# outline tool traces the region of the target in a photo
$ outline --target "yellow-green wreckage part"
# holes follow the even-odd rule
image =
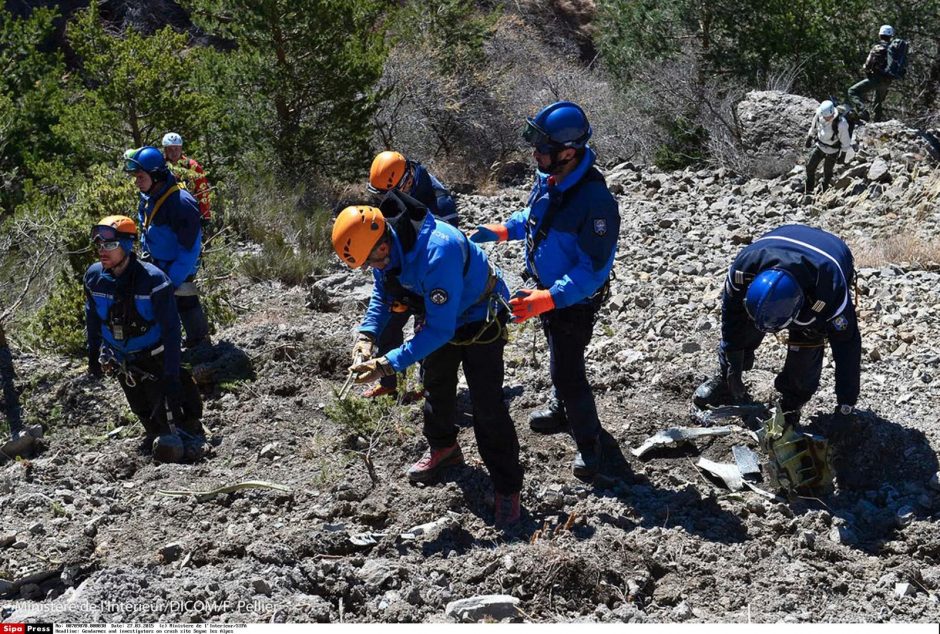
[[[232,493],[240,490],[251,489],[269,489],[287,493],[291,493],[292,489],[286,486],[266,481],[245,481],[233,485],[229,485],[206,491],[180,490],[158,490],[156,494],[172,497],[183,497],[192,496],[199,502],[211,500],[218,495]]]
[[[768,465],[771,479],[788,492],[801,494],[822,495],[831,493],[833,489],[833,472],[830,464],[828,441],[823,437],[798,431],[786,424],[783,411],[779,404],[774,409],[772,415],[765,423],[761,440],[762,447],[769,457]]]

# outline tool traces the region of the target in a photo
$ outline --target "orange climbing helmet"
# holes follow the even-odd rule
[[[359,268],[363,266],[378,243],[384,237],[386,230],[386,222],[380,210],[374,207],[362,205],[347,207],[340,212],[334,223],[332,231],[332,242],[337,255],[348,265],[352,268]]]
[[[121,215],[113,215],[101,219],[92,229],[92,240],[112,241],[116,240],[125,239],[135,240],[137,237],[137,229],[136,224],[131,218]]]
[[[413,182],[413,168],[402,153],[394,151],[383,151],[376,156],[371,164],[368,189],[372,194],[383,194],[391,189],[408,192]]]

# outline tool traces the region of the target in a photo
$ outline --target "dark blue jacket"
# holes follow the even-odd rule
[[[170,194],[154,214],[154,208],[157,202],[169,188],[177,186],[176,178],[171,174],[165,184],[156,192],[150,195],[141,193],[138,208],[138,215],[143,250],[150,253],[154,263],[169,276],[174,288],[178,288],[188,277],[196,273],[201,251],[201,217],[198,203],[188,191],[181,189]]]
[[[790,325],[790,329],[828,337],[835,364],[836,378],[836,393],[839,404],[855,405],[859,395],[860,379],[861,340],[850,288],[854,280],[854,261],[848,246],[836,236],[822,230],[802,225],[786,225],[763,235],[741,251],[729,269],[723,294],[722,313],[722,348],[727,352],[745,350],[756,329],[746,312],[744,300],[750,282],[762,271],[776,268],[790,273],[798,282],[804,294],[804,303],[800,313]]]
[[[543,288],[549,289],[556,308],[563,308],[586,301],[607,281],[613,265],[620,225],[620,217],[617,202],[608,190],[602,176],[595,170],[591,172],[595,159],[594,151],[588,148],[582,161],[561,183],[551,184],[548,175],[538,171],[536,181],[529,198],[527,208],[513,214],[506,223],[509,240],[526,239],[526,268]],[[547,235],[532,252],[533,237],[541,226],[542,221],[552,205],[559,205]]]
[[[374,283],[372,297],[359,331],[378,337],[389,320],[392,301],[396,299],[389,291],[391,275],[406,289],[424,299],[425,322],[415,336],[387,354],[386,358],[394,369],[399,372],[430,354],[451,340],[458,327],[486,319],[488,299],[483,294],[490,275],[490,266],[482,250],[457,229],[426,214],[422,224],[416,228],[413,245],[404,244],[398,233],[390,227],[392,240],[391,260],[384,270],[373,269]],[[508,300],[508,289],[501,278],[494,290]]]
[[[406,193],[422,203],[438,218],[454,226],[460,225],[455,201],[450,193],[439,180],[432,175],[424,166],[417,162],[408,161],[414,172],[412,188]]]
[[[85,312],[89,357],[97,358],[102,345],[110,348],[119,360],[132,361],[138,353],[151,350],[162,345],[164,357],[164,372],[166,376],[178,376],[180,361],[181,327],[173,287],[167,275],[152,264],[141,262],[131,255],[132,260],[122,274],[116,278],[98,262],[90,266],[84,275],[84,287],[86,295]],[[116,339],[109,324],[109,312],[119,296],[133,297],[134,307],[139,315],[146,323],[145,333],[123,340]]]

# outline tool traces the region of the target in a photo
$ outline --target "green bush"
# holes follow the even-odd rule
[[[25,344],[35,349],[76,357],[85,357],[87,348],[84,319],[84,293],[80,282],[64,272],[58,277],[47,300],[37,312],[27,319],[21,338]]]
[[[708,136],[705,129],[687,117],[680,116],[663,125],[667,133],[667,141],[656,150],[654,157],[654,163],[661,169],[667,171],[680,169],[703,162],[706,157],[706,147]]]
[[[292,247],[276,240],[271,240],[263,244],[262,254],[246,256],[241,263],[241,271],[250,279],[254,281],[262,281],[275,280],[289,286],[301,285],[312,274],[322,271],[329,261],[321,254],[314,254],[296,250]]]

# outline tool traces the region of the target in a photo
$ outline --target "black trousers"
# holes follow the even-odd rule
[[[414,313],[409,310],[402,312],[392,312],[389,320],[377,339],[378,356],[383,356],[390,351],[401,346],[404,341],[404,337],[403,330],[408,320]],[[385,387],[397,389],[397,374],[380,378],[380,384]]]
[[[592,390],[586,375],[585,352],[591,340],[598,305],[592,304],[579,304],[565,308],[553,310],[541,316],[542,325],[548,342],[550,357],[550,374],[556,397],[563,408],[578,447],[588,447],[599,437],[601,427]]]
[[[186,337],[185,345],[193,345],[209,336],[210,329],[208,321],[198,295],[184,296],[177,295],[176,299],[178,311],[183,329]],[[192,283],[196,276],[192,275],[185,280]]]
[[[168,433],[163,358],[163,354],[153,356],[143,356],[139,359],[128,363],[128,368],[136,368],[151,375],[154,379],[146,379],[138,373],[134,372],[135,386],[129,386],[125,376],[119,374],[119,381],[131,409],[143,424],[148,435],[160,435]],[[203,429],[200,421],[203,411],[203,405],[200,393],[189,370],[181,365],[180,372],[180,379],[182,386],[182,405],[184,413],[184,421],[173,421],[181,429],[191,434],[202,435]]]
[[[819,388],[824,357],[824,348],[827,340],[824,335],[810,331],[790,329],[788,349],[783,369],[778,374],[775,379],[775,387],[781,395],[781,407],[786,411],[800,410]],[[750,328],[746,336],[743,370],[752,370],[756,350],[765,335],[755,328]],[[719,346],[719,361],[723,374],[727,371],[728,363],[724,352]]]
[[[445,344],[424,359],[424,384],[426,395],[424,407],[424,434],[432,448],[449,447],[457,441],[456,408],[458,369],[462,363],[472,402],[474,432],[481,457],[491,476],[495,490],[501,494],[510,495],[519,492],[522,486],[523,471],[519,461],[519,444],[515,428],[504,399],[503,390],[503,350],[506,343],[504,336],[499,336],[494,342],[466,345]],[[470,339],[481,330],[483,322],[475,322],[458,329],[454,341]],[[500,325],[494,321],[480,337],[481,342],[492,339]]]
[[[830,186],[835,165],[839,155],[839,151],[828,155],[816,146],[808,159],[806,166],[806,177],[805,194],[812,194],[815,187],[815,173],[820,162],[823,162],[823,190],[825,191]]]

